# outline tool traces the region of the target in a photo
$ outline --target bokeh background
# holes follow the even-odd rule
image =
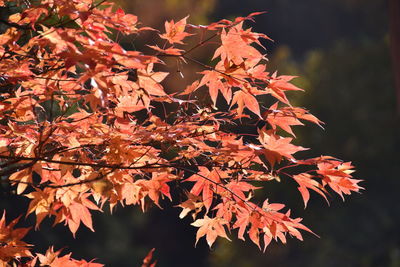
[[[400,158],[399,117],[396,113],[396,92],[390,52],[388,2],[383,0],[194,0],[120,0],[120,4],[131,13],[138,15],[143,25],[161,29],[166,19],[179,19],[190,14],[189,22],[195,24],[206,24],[220,19],[246,15],[255,11],[269,12],[256,18],[256,24],[246,24],[271,37],[275,41],[265,43],[270,61],[270,71],[278,70],[280,74],[299,75],[295,83],[307,91],[291,96],[296,105],[304,106],[326,123],[324,130],[312,125],[297,129],[299,141],[303,146],[312,148],[308,155],[315,156],[326,154],[347,160],[352,160],[357,170],[355,177],[365,180],[361,185],[366,188],[363,192],[346,198],[345,203],[338,197],[332,197],[330,207],[317,195],[313,193],[307,210],[303,209],[301,197],[293,183],[279,183],[268,185],[263,194],[273,202],[285,203],[292,208],[294,214],[305,218],[303,222],[318,234],[320,238],[306,233],[304,243],[290,238],[287,245],[273,243],[264,254],[249,241],[243,242],[232,236],[233,242],[219,240],[210,251],[203,239],[194,247],[196,228],[190,226],[190,219],[179,220],[179,210],[166,203],[164,210],[154,208],[143,214],[138,207],[118,207],[111,217],[108,209],[94,216],[95,234],[81,227],[75,241],[66,228],[59,226],[52,228],[51,221],[44,222],[40,231],[29,235],[27,241],[37,244],[37,250],[43,252],[50,245],[54,245],[57,249],[67,245],[75,258],[96,259],[108,266],[140,266],[141,260],[151,248],[156,247],[155,257],[160,267],[179,266],[245,267],[258,266],[344,266],[400,266],[400,184],[399,180]],[[19,213],[25,202],[12,195],[2,194],[1,206],[9,211],[9,218]]]

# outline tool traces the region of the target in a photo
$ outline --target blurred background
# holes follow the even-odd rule
[[[218,0],[127,0],[118,2],[128,11],[138,16],[143,25],[161,29],[166,19],[178,20],[190,14],[189,24],[206,24],[220,19],[246,15],[255,11],[265,11],[269,13],[256,17],[256,24],[249,24],[255,31],[267,34],[275,41],[265,43],[270,60],[269,71],[300,76],[294,82],[306,91],[292,95],[292,100],[296,105],[305,107],[326,123],[325,130],[312,125],[295,129],[302,146],[312,148],[308,156],[331,155],[347,161],[351,160],[356,167],[355,177],[364,180],[361,185],[366,188],[363,192],[346,198],[345,203],[338,197],[332,196],[330,207],[317,194],[312,194],[308,208],[304,211],[301,198],[294,183],[279,183],[268,185],[263,194],[272,202],[285,203],[293,210],[293,214],[304,218],[304,223],[321,237],[305,234],[304,243],[290,238],[287,245],[272,243],[264,254],[249,241],[243,242],[232,236],[233,242],[219,240],[210,251],[203,239],[194,247],[196,228],[190,226],[191,219],[179,220],[179,210],[165,203],[164,210],[152,209],[144,214],[136,207],[118,207],[110,217],[108,209],[94,216],[95,234],[81,227],[75,241],[65,227],[50,228],[52,222],[46,221],[41,227],[41,231],[31,234],[26,241],[38,244],[37,250],[42,252],[50,245],[60,248],[66,244],[75,258],[95,259],[109,266],[140,266],[141,260],[151,248],[156,247],[155,257],[160,267],[179,266],[247,267],[256,266],[400,266],[400,183],[399,178],[400,158],[396,152],[400,149],[399,126],[399,117],[396,113],[396,93],[390,46],[388,2],[383,0]],[[12,210],[12,204],[2,200],[2,206]]]

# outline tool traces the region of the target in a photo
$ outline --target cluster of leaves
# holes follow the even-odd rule
[[[238,238],[245,240],[245,234],[259,247],[265,249],[273,239],[285,243],[288,235],[303,239],[300,230],[311,231],[301,223],[301,218],[292,218],[289,210],[283,211],[285,205],[264,201],[260,206],[253,199],[257,188],[253,182],[275,182],[282,179],[294,179],[306,205],[309,199],[309,189],[326,198],[329,188],[341,195],[359,191],[358,180],[352,178],[353,168],[350,163],[327,156],[301,160],[294,157],[295,153],[306,149],[291,142],[295,136],[291,126],[303,125],[304,120],[320,125],[321,121],[302,108],[292,106],[286,95],[287,91],[302,90],[290,83],[294,76],[281,76],[267,72],[267,59],[263,53],[261,39],[270,39],[265,35],[244,28],[244,22],[261,13],[199,26],[188,24],[186,19],[166,22],[164,32],[159,34],[149,27],[140,27],[137,17],[126,13],[109,2],[88,0],[72,0],[0,1],[0,6],[11,13],[7,20],[0,20],[8,28],[0,37],[0,153],[1,175],[7,177],[11,185],[16,187],[16,194],[31,199],[26,215],[35,214],[37,228],[46,217],[54,217],[54,224],[65,223],[74,236],[81,223],[93,231],[91,211],[100,211],[107,202],[112,210],[116,205],[140,205],[144,210],[151,202],[158,206],[163,197],[178,202],[178,207],[182,208],[181,219],[190,213],[194,220],[192,225],[198,228],[196,242],[204,235],[210,247],[220,237],[229,239],[226,231],[238,229]],[[56,266],[70,262],[75,265],[94,266],[99,264],[73,260],[69,255],[61,257],[51,247],[44,255],[31,253],[31,247],[20,240],[29,229],[13,229],[16,220],[7,226],[2,218],[0,257],[2,263],[28,261],[33,266],[37,263]],[[164,64],[166,58],[175,58],[178,65],[195,64],[203,68],[198,79],[184,89],[176,88],[165,90],[163,81],[169,73],[156,70]],[[142,31],[152,32],[159,40],[149,46],[154,53],[129,51],[116,41],[119,35],[140,35]],[[206,45],[213,47],[218,44],[210,63],[204,63],[190,56],[191,52]],[[250,138],[231,129],[247,123],[257,128],[258,134]],[[169,188],[174,185],[185,194],[184,200],[171,195]],[[198,93],[208,95],[211,105],[197,99]],[[173,109],[167,114],[157,114],[157,106]],[[286,169],[302,166],[302,173],[293,174]],[[187,45],[187,39],[197,40],[195,45]],[[269,109],[261,105],[261,101],[269,102]]]
[[[32,246],[20,240],[29,232],[30,228],[20,228],[14,229],[20,218],[15,219],[6,226],[5,211],[0,222],[0,240],[1,244],[0,255],[0,262],[1,266],[20,266],[19,258],[24,257],[30,258],[29,259],[25,266],[37,266],[38,263],[41,266],[69,266],[73,267],[76,266],[99,267],[103,266],[102,264],[94,263],[83,260],[76,260],[71,258],[71,254],[69,254],[59,257],[61,250],[55,252],[53,247],[49,248],[44,255],[39,253],[33,256],[30,250]]]

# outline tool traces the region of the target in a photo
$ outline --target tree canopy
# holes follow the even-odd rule
[[[296,154],[307,149],[294,143],[296,137],[293,127],[309,122],[322,127],[323,123],[305,109],[292,105],[287,94],[302,90],[290,82],[296,77],[267,71],[268,63],[261,40],[271,40],[267,35],[254,32],[245,24],[263,13],[259,12],[230,20],[224,19],[208,25],[188,24],[188,18],[166,21],[163,29],[159,31],[141,25],[137,17],[106,1],[47,0],[43,1],[0,1],[0,6],[6,9],[9,17],[0,21],[8,27],[0,37],[0,79],[1,84],[0,107],[0,144],[1,174],[14,189],[16,195],[30,200],[25,213],[36,217],[36,230],[48,216],[57,224],[65,224],[74,236],[82,224],[94,232],[92,213],[107,208],[113,209],[118,205],[138,205],[144,211],[154,204],[160,207],[169,199],[181,209],[180,219],[190,215],[197,230],[196,243],[204,236],[210,248],[218,237],[229,239],[233,232],[240,239],[248,238],[265,252],[272,239],[284,243],[290,235],[302,241],[302,232],[312,232],[282,204],[269,201],[267,196],[258,196],[256,191],[270,183],[291,180],[295,183],[306,207],[312,190],[328,201],[329,190],[343,196],[362,189],[351,175],[354,171],[352,164],[329,156],[321,156],[303,159]],[[71,258],[70,254],[62,256],[52,246],[43,254],[33,252],[32,246],[21,240],[30,228],[15,228],[18,218],[7,224],[5,211],[0,224],[2,236],[0,258],[4,264],[38,264],[56,266],[68,263],[78,266],[96,266],[100,264]],[[183,88],[166,86],[167,76],[184,77],[188,65],[195,65],[201,69],[191,83]],[[120,44],[121,36],[134,36],[138,40],[144,32],[155,37],[141,50],[129,50]],[[192,52],[205,47],[212,51],[207,62],[197,59]],[[253,128],[253,134],[243,133],[240,127]],[[144,263],[150,264],[151,253]]]

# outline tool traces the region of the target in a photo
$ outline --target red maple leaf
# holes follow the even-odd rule
[[[142,263],[141,267],[155,267],[157,262],[158,261],[156,261],[152,263],[153,256],[154,250],[155,252],[155,248],[152,248],[143,260],[143,265]]]

